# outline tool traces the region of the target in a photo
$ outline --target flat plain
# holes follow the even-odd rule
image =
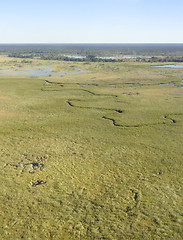
[[[1,71],[6,68],[10,72],[17,68],[27,69],[43,66],[51,66],[54,72],[72,72],[80,70],[79,74],[72,74],[41,76],[37,77],[20,75],[8,76],[4,75],[0,76],[0,179],[1,184],[0,193],[0,231],[1,239],[106,239],[183,239],[183,184],[183,164],[182,160],[183,152],[183,89],[182,85],[183,75],[183,69],[159,68],[152,67],[156,63],[126,62],[87,62],[73,62],[33,59],[28,63],[19,58],[12,58],[1,55],[0,59]]]

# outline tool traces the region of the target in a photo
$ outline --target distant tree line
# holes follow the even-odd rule
[[[16,53],[12,53],[7,56],[9,57],[22,58],[28,58],[32,59],[36,56],[33,54],[24,54]]]
[[[0,53],[13,53],[17,52],[26,54],[37,53],[48,53],[59,54],[74,55],[86,56],[91,54],[97,56],[112,56],[110,55],[116,56],[121,55],[128,56],[126,55],[147,56],[183,56],[183,44],[0,44]]]
[[[174,56],[176,57],[172,56],[169,56],[165,57],[151,57],[149,60],[149,62],[183,62],[183,57]]]
[[[16,53],[12,53],[8,55],[8,57],[21,58],[27,58],[32,59],[36,57],[38,57],[42,60],[50,60],[67,61],[84,62],[122,62],[125,60],[121,59],[105,58],[99,58],[93,55],[88,55],[85,57],[70,57],[61,55],[51,54],[40,54],[39,52],[39,55],[35,53],[36,54],[26,54]]]
[[[123,62],[123,59],[104,58],[99,58],[93,55],[88,55],[85,57],[77,57],[79,58],[75,57],[62,56],[48,55],[42,55],[40,58],[43,60],[53,60],[66,61],[83,62]]]
[[[66,56],[50,53],[40,53],[36,52],[38,53],[21,54],[23,53],[12,53],[7,56],[17,58],[29,59],[38,58],[42,60],[51,60],[64,61],[83,62],[129,62],[133,61],[140,62],[153,62],[151,63],[158,62],[183,62],[183,56],[165,56],[156,57],[154,56],[150,57],[146,57],[126,58],[116,58],[118,59],[113,58],[97,57],[94,55],[88,55],[85,57],[72,57]]]

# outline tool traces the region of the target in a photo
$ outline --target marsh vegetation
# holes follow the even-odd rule
[[[182,239],[183,207],[182,201],[183,197],[182,173],[183,167],[182,157],[183,153],[182,143],[183,135],[183,90],[182,86],[183,68],[154,68],[158,63],[140,62],[82,62],[47,60],[43,60],[39,58],[25,59],[9,57],[7,52],[2,53],[0,60],[0,75],[6,67],[8,75],[13,68],[33,69],[39,67],[51,66],[53,73],[82,71],[78,74],[51,75],[41,76],[0,76],[0,180],[1,184],[0,193],[0,235],[2,239],[127,239]],[[173,61],[167,64],[175,64]]]

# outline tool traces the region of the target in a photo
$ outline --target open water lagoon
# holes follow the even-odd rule
[[[165,68],[163,67],[168,68],[183,68],[183,65],[163,65],[159,66],[152,66],[154,67]]]
[[[81,71],[80,70],[67,72],[54,72],[51,66],[38,66],[40,67],[35,66],[37,67],[27,68],[18,67],[16,68],[1,67],[0,70],[0,76],[33,76],[37,77],[42,76],[57,75],[74,74],[81,73]]]

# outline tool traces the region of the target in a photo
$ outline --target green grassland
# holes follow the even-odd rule
[[[183,187],[182,183],[183,169],[182,157],[183,153],[183,89],[180,84],[183,77],[183,69],[153,68],[150,63],[81,63],[50,61],[34,59],[29,63],[22,63],[22,59],[10,58],[2,55],[0,59],[0,66],[9,68],[17,66],[27,68],[35,66],[52,66],[55,72],[81,70],[79,74],[34,77],[14,76],[0,76],[0,166],[0,233],[1,239],[57,239],[126,239],[183,239]],[[169,83],[161,86],[160,83]]]

